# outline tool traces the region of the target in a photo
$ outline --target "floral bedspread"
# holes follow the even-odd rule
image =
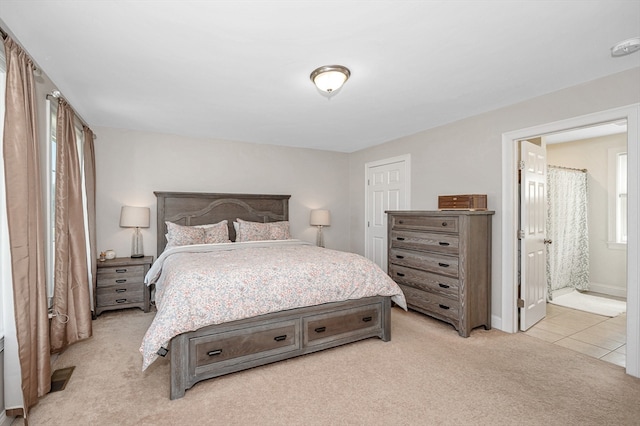
[[[281,240],[280,241],[214,244],[176,247],[166,250],[153,265],[145,278],[146,285],[156,284],[155,299],[157,314],[145,335],[140,348],[143,358],[143,371],[157,358],[157,351],[162,347],[168,348],[169,340],[179,334],[213,324],[218,324],[284,310],[379,295],[390,296],[395,303],[406,310],[406,301],[400,288],[377,265],[360,255],[320,248],[298,240]]]

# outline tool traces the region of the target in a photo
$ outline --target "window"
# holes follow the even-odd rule
[[[627,156],[626,147],[610,148],[608,155],[609,175],[609,181],[608,185],[609,195],[609,248],[620,249],[625,249],[627,241]]]

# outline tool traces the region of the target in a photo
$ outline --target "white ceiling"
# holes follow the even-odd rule
[[[610,56],[610,48],[620,41],[640,35],[640,0],[570,1],[367,1],[122,1],[0,0],[0,25],[14,35],[84,119],[93,127],[102,126],[220,139],[353,152],[360,149],[631,68],[640,66],[640,53],[618,58]],[[349,66],[353,76],[331,100],[320,95],[308,78],[313,68],[331,63]]]

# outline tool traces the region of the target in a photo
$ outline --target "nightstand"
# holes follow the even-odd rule
[[[103,311],[136,307],[140,308],[145,312],[149,312],[150,302],[150,290],[144,283],[144,277],[149,270],[153,261],[152,255],[140,258],[118,258],[102,261],[97,260],[97,282],[95,292],[95,316],[100,315]]]

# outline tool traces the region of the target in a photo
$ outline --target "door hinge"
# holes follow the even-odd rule
[[[525,238],[525,234],[524,230],[518,230],[518,239],[521,240]]]
[[[524,170],[525,168],[525,162],[524,160],[520,160],[518,163],[518,166],[519,170]]]
[[[525,305],[524,300],[519,298],[517,301],[517,307],[520,308],[524,308]]]

